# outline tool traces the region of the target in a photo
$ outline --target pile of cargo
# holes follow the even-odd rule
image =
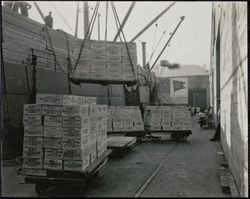
[[[118,132],[137,131],[143,131],[144,129],[144,123],[142,119],[141,112],[138,106],[109,106],[108,109],[108,132]]]
[[[146,125],[149,126],[150,130],[160,131],[163,130],[191,130],[191,116],[187,106],[175,105],[177,106],[147,106],[146,109],[146,113],[148,120],[144,120],[146,121]]]
[[[121,42],[108,42],[91,40],[85,42],[83,48],[82,52],[79,58],[76,69],[72,75],[74,78],[81,79],[89,79],[108,80],[106,79],[113,80],[131,80],[129,81],[135,80],[137,71],[136,67],[137,63],[136,43],[128,43],[128,48],[130,55],[130,59],[127,51],[126,44]],[[74,66],[78,57],[82,44],[82,40],[75,43],[75,44],[73,57],[75,61]]]
[[[23,168],[43,169],[66,170],[77,170],[82,171],[94,161],[98,157],[105,152],[107,145],[107,105],[96,105],[96,99],[93,97],[87,97],[67,95],[49,94],[37,94],[36,104],[24,104],[24,111],[23,119],[24,129],[23,158]]]

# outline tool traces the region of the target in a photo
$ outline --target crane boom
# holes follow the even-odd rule
[[[169,43],[176,32],[180,25],[184,19],[186,17],[182,16],[178,24],[171,35],[167,42],[158,56],[154,63],[150,69],[150,72],[152,70],[160,57]]]
[[[126,15],[123,20],[121,26],[118,31],[113,40],[114,41],[116,41],[118,37],[120,34],[121,30],[124,26],[132,11],[136,2],[135,1],[133,2],[132,3],[129,8],[126,14]]]
[[[34,4],[39,13],[43,20],[44,22],[45,20],[45,18],[42,11],[36,1],[33,1]]]
[[[135,40],[149,28],[153,24],[168,11],[171,7],[175,5],[176,2],[174,2],[171,4],[165,9],[156,17],[148,24],[135,36],[131,40],[130,42],[133,42]]]

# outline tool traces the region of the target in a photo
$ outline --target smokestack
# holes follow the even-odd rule
[[[146,42],[141,42],[142,46],[142,64],[143,68],[146,68]]]

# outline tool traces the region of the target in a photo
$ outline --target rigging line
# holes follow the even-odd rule
[[[89,38],[91,38],[91,34],[92,34],[95,23],[96,18],[98,14],[98,11],[100,3],[99,1],[96,12],[95,13],[93,21],[91,30],[90,31]]]
[[[65,24],[74,35],[74,32],[67,22],[64,18],[56,7],[52,1],[51,3],[53,7],[56,11],[57,13],[61,18]]]
[[[58,61],[57,60],[55,52],[53,46],[51,38],[49,32],[48,28],[45,24],[44,28],[45,27],[46,32],[48,36],[49,41],[53,55],[54,59],[55,69],[56,72],[56,66],[57,66],[64,72],[65,72],[61,67]]]
[[[3,52],[2,42],[1,43],[1,67],[2,65],[1,70],[1,80],[2,80],[1,82],[3,86],[3,89],[0,90],[2,90],[1,95],[2,93],[5,97],[6,111],[6,114],[8,118],[9,116],[9,110],[8,105],[7,90],[6,81],[5,70],[5,66]],[[4,41],[3,40],[3,34],[1,34],[1,41]],[[3,33],[2,29],[1,32],[2,33]]]
[[[25,69],[26,81],[28,93],[30,96],[30,89],[29,78],[28,71],[27,64],[25,64]]]
[[[124,34],[123,29],[121,26],[118,16],[118,15],[115,8],[114,2],[112,0],[111,4],[114,11],[115,15],[117,18],[118,23],[121,29],[122,35],[125,42],[126,47],[130,62],[132,69],[135,79],[136,79],[135,69],[134,68],[131,58],[129,50],[126,39]]]
[[[105,41],[107,41],[107,31],[108,17],[108,9],[109,5],[108,7],[108,0],[106,3],[106,15],[105,28]]]
[[[119,27],[116,17],[113,7],[113,5],[112,7],[111,5],[114,16],[115,21],[117,29],[119,32]],[[121,35],[119,33],[119,37],[121,43],[122,42]]]
[[[155,29],[153,39],[151,51],[151,55],[152,54],[155,43],[156,36],[158,24],[158,22],[156,22],[155,27]]]
[[[166,30],[165,30],[162,35],[156,46],[149,59],[148,63],[149,65],[149,61],[151,65],[151,61],[153,56],[156,51],[156,50],[158,47],[163,38],[163,37],[166,32]]]
[[[74,67],[74,72],[76,68],[80,58],[84,45],[89,33],[90,27],[93,21],[94,16],[95,12],[97,9],[97,7],[98,3],[101,3],[99,2],[97,2],[95,8],[95,9],[92,15],[89,26],[88,27],[88,28],[82,43],[81,46],[77,59]]]
[[[177,25],[174,30],[170,35],[171,35],[168,40],[166,44],[165,45],[156,59],[153,65],[151,66],[150,71],[153,69],[156,63],[161,56],[164,51],[169,43],[170,43],[171,40],[175,34],[177,30],[185,18],[185,16],[181,16],[180,19],[179,23]]]

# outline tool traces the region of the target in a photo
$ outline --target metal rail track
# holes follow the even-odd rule
[[[177,144],[175,143],[170,149],[165,156],[158,166],[154,169],[153,170],[144,180],[138,187],[132,197],[139,198],[144,192],[150,184],[154,178],[158,173],[162,167],[166,162],[170,153],[175,149],[176,149]]]

